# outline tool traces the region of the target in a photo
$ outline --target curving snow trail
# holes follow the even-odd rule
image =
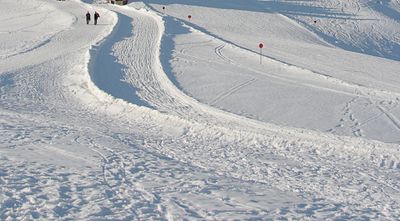
[[[358,174],[371,174],[379,168],[397,169],[397,150],[388,147],[384,147],[377,143],[354,139],[345,138],[279,127],[250,120],[208,107],[183,94],[172,83],[160,67],[157,56],[159,43],[163,28],[160,18],[151,13],[125,9],[114,8],[119,12],[132,18],[133,35],[117,43],[113,48],[113,54],[124,67],[124,79],[136,88],[138,96],[152,107],[166,114],[160,115],[152,112],[153,120],[160,121],[159,125],[163,125],[165,118],[174,123],[175,132],[177,137],[164,138],[159,142],[154,143],[151,139],[146,140],[146,147],[160,153],[200,167],[246,180],[252,180],[262,183],[268,182],[279,189],[285,191],[291,191],[306,188],[305,192],[314,193],[318,192],[317,196],[330,196],[328,201],[322,200],[321,204],[324,209],[331,207],[341,207],[330,201],[338,201],[355,188],[350,184],[355,181],[353,175]],[[303,175],[308,171],[312,173],[319,171],[322,167],[325,172],[323,180],[332,180],[325,183],[318,182],[321,177],[314,178]],[[387,153],[393,151],[393,157],[391,166],[380,158],[380,151]],[[364,191],[357,191],[354,203],[372,194]],[[394,183],[388,189],[384,187],[380,190],[386,193],[399,194],[390,188],[398,189]],[[343,185],[342,190],[344,195],[337,195],[335,188],[338,182]],[[344,162],[339,167],[337,163],[350,158],[352,163],[348,164]],[[316,209],[317,201],[309,203],[307,207]],[[266,151],[270,157],[260,158]],[[286,165],[286,159],[290,159],[294,163]],[[152,118],[145,114],[147,123]],[[352,206],[342,206],[347,209],[351,208],[356,209]],[[107,92],[113,95],[113,90]],[[376,163],[370,164],[371,159]],[[394,174],[389,173],[388,178]],[[177,117],[167,116],[171,114]],[[262,170],[266,166],[268,170]],[[343,211],[343,217],[347,217]],[[144,31],[140,29],[146,27]]]

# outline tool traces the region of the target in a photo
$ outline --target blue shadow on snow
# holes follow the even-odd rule
[[[291,0],[283,1],[278,1],[242,0],[231,0],[227,1],[217,0],[143,0],[144,3],[149,4],[156,4],[167,5],[178,4],[205,7],[237,10],[248,11],[261,12],[272,13],[277,12],[286,15],[299,15],[303,16],[324,17],[330,17],[338,19],[350,19],[351,14],[336,11],[332,8],[313,6],[302,4],[300,3],[309,1],[310,0],[289,1]]]
[[[100,46],[95,47],[90,51],[91,57],[89,64],[89,72],[92,80],[100,89],[114,97],[122,99],[127,102],[142,106],[151,107],[148,103],[144,101],[136,94],[137,90],[134,86],[124,81],[124,76],[126,67],[120,64],[113,55],[112,48],[114,44],[132,36],[133,35],[132,30],[131,18],[127,16],[118,13],[118,22],[109,37],[108,36]]]
[[[186,34],[190,33],[189,28],[183,26],[183,23],[178,20],[178,19],[168,16],[163,17],[165,28],[165,34],[162,36],[160,50],[160,61],[163,69],[166,74],[173,84],[180,90],[184,90],[179,83],[176,78],[173,71],[171,66],[171,62],[173,59],[173,54],[175,47],[174,38],[178,35]]]
[[[271,13],[280,13],[300,23],[310,30],[318,35],[326,41],[333,45],[349,51],[381,57],[398,61],[400,60],[399,51],[400,53],[400,46],[397,42],[393,42],[388,39],[382,39],[379,43],[383,45],[385,50],[377,47],[375,42],[371,41],[366,43],[365,47],[360,48],[344,42],[339,41],[335,38],[320,31],[313,26],[305,23],[295,18],[294,16],[308,16],[314,18],[328,18],[348,20],[363,20],[367,21],[376,19],[357,18],[357,15],[340,12],[339,8],[330,8],[306,5],[313,0],[287,0],[283,1],[269,0],[232,0],[228,1],[216,0],[143,0],[144,3],[154,10],[160,12],[160,9],[157,9],[151,6],[151,4],[169,5],[178,4],[203,7],[226,9],[258,12]],[[369,7],[397,21],[400,19],[400,13],[388,6],[388,0],[377,0],[368,2]],[[209,34],[207,30],[190,23],[191,26]],[[211,35],[220,39],[220,37],[213,35]]]

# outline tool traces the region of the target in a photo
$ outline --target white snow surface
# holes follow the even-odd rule
[[[107,4],[103,1],[53,0],[2,0],[0,10],[0,143],[0,220],[263,220],[267,219],[356,220],[400,220],[400,0],[317,0],[313,1],[281,0],[272,1],[260,0],[146,0],[122,6]],[[86,24],[85,15],[86,11],[100,13],[99,25]],[[265,44],[261,52],[258,46],[259,42]]]

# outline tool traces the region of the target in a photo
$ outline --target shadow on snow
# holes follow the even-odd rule
[[[228,1],[214,0],[150,0],[143,0],[147,4],[156,4],[167,5],[178,4],[205,7],[225,9],[251,11],[258,12],[275,13],[275,12],[286,15],[297,15],[319,17],[328,17],[339,19],[348,19],[354,15],[350,14],[341,12],[335,12],[333,8],[320,7],[314,6],[309,6],[300,4],[297,2],[307,2],[307,0],[297,1],[288,0],[286,1],[271,1],[249,0],[244,1],[242,0],[232,0]]]
[[[339,9],[313,6],[301,4],[302,2],[306,3],[313,0],[287,0],[283,1],[263,0],[232,0],[228,1],[214,0],[144,0],[147,5],[157,11],[161,11],[151,6],[151,4],[169,5],[176,4],[204,7],[224,9],[272,13],[277,13],[282,14],[300,23],[308,29],[318,35],[329,43],[346,50],[399,61],[400,45],[396,42],[394,42],[389,39],[384,38],[378,43],[383,46],[383,48],[379,47],[376,42],[372,39],[367,40],[362,46],[355,46],[346,42],[341,41],[320,31],[313,26],[295,18],[295,16],[308,16],[314,18],[327,18],[349,20],[377,20],[375,19],[357,18],[356,15],[347,13],[339,12]],[[381,4],[379,4],[374,1],[368,3],[369,7],[380,13],[384,14],[390,18],[396,20],[400,19],[400,14],[396,11],[388,6],[388,2],[383,0]],[[206,30],[191,23],[190,26],[201,30],[206,33],[211,34]],[[220,37],[213,35],[211,35],[220,39]]]
[[[165,28],[165,33],[162,37],[160,48],[160,59],[162,67],[164,71],[175,86],[180,90],[184,90],[180,85],[176,78],[172,69],[171,62],[173,59],[173,54],[175,47],[174,39],[178,35],[191,33],[190,32],[189,28],[183,26],[183,23],[177,19],[169,16],[163,17]]]
[[[132,30],[131,18],[121,14],[118,14],[118,22],[109,37],[104,40],[101,45],[95,47],[90,51],[91,57],[89,64],[89,70],[91,78],[96,85],[102,90],[114,97],[122,99],[127,102],[142,106],[151,107],[148,103],[142,100],[136,93],[137,89],[130,84],[124,81],[124,72],[125,66],[121,65],[113,55],[112,48],[114,44],[123,40],[133,35]]]

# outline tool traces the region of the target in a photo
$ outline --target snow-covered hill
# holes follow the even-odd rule
[[[0,10],[0,136],[0,220],[37,220],[154,220],[285,219],[399,219],[400,181],[400,61],[400,5],[398,1],[339,0],[291,1],[232,0],[228,1],[150,0],[117,6],[98,1],[3,0]],[[99,25],[86,24],[85,14],[100,12]],[[265,44],[260,62],[259,42]]]

